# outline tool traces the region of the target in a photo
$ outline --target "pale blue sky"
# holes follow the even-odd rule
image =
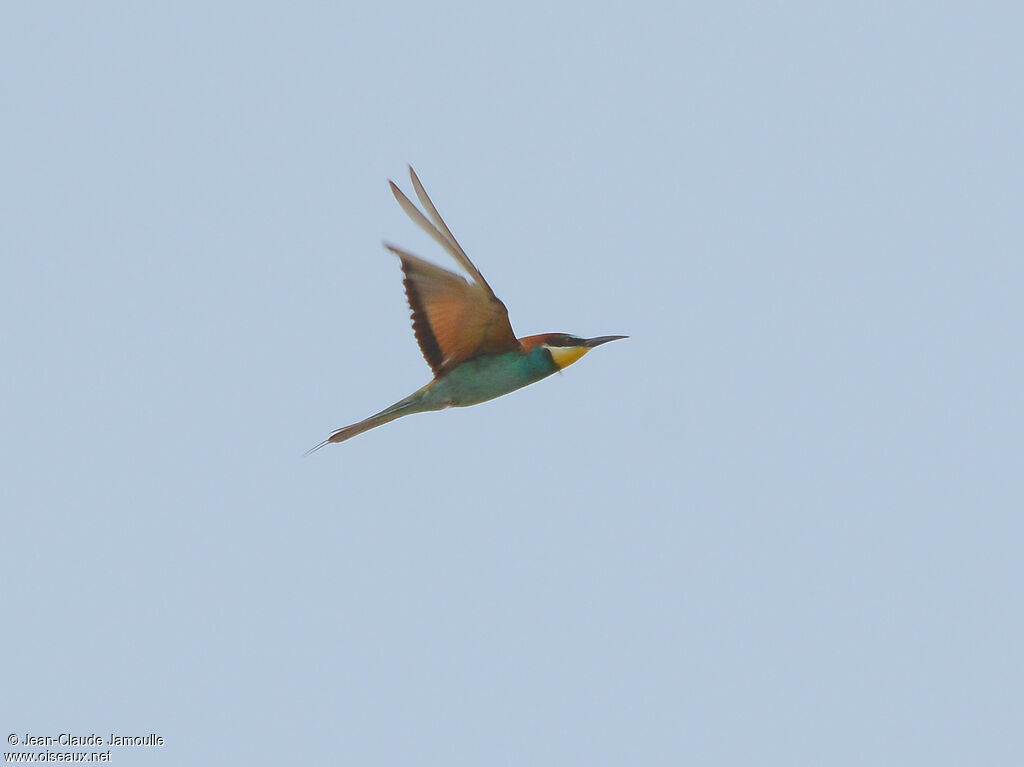
[[[4,3],[0,11],[3,415],[3,733],[162,734],[162,750],[114,753],[116,764],[574,765],[959,765],[1024,763],[1022,309],[1022,12],[1013,4],[666,4],[520,3],[500,9],[470,4]],[[430,376],[413,340],[397,262],[379,244],[384,238],[451,266],[392,200],[386,178],[408,187],[405,164],[413,163],[454,232],[508,307],[517,333],[630,334],[553,378],[481,407],[411,417],[301,459],[307,447],[420,387]]]

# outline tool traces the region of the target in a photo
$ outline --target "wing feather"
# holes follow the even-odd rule
[[[446,224],[430,198],[413,168],[409,166],[410,175],[416,195],[432,221],[449,242],[451,247],[450,251],[457,261],[470,275],[474,281],[484,286],[490,295],[495,295],[483,276],[471,261]]]
[[[424,260],[398,247],[385,243],[386,247],[400,259],[405,279],[403,283],[412,313],[414,333],[424,357],[438,378],[460,363],[482,354],[499,353],[521,348],[512,330],[505,305],[481,284],[468,282],[465,278]]]
[[[409,171],[416,195],[426,211],[429,219],[416,207],[394,182],[389,182],[394,195],[403,209],[410,218],[448,252],[452,257],[472,278],[476,282],[483,286],[493,298],[494,293],[480,271],[476,267],[456,239],[440,215],[411,165]]]

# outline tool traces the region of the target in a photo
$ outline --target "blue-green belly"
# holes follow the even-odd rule
[[[477,404],[508,393],[542,379],[554,373],[557,369],[549,353],[540,346],[525,354],[515,352],[493,355],[484,355],[460,364],[443,377],[425,388],[421,404],[429,409],[451,406],[461,407]]]

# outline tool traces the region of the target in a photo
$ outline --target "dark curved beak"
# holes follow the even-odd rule
[[[589,348],[592,348],[611,341],[628,338],[628,336],[622,335],[613,335],[609,336],[604,336],[586,339],[584,345]]]

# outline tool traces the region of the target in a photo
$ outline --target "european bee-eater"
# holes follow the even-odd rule
[[[313,452],[328,444],[340,442],[401,417],[415,413],[473,405],[504,395],[548,376],[574,363],[593,347],[628,336],[614,335],[586,339],[563,333],[546,333],[516,339],[505,307],[451,233],[411,167],[410,174],[414,190],[427,215],[423,214],[393,182],[388,181],[393,194],[407,215],[453,257],[470,276],[473,282],[385,242],[385,247],[400,258],[404,278],[403,283],[412,314],[414,334],[425,359],[433,371],[434,379],[416,392],[363,421],[338,429],[326,440],[307,452]]]

